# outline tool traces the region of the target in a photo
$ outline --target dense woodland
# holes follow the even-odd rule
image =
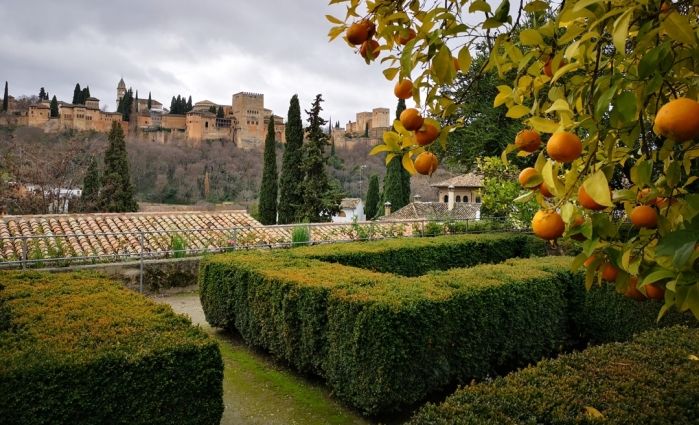
[[[236,205],[254,210],[258,196],[262,174],[262,151],[249,151],[238,149],[229,142],[211,141],[202,143],[200,149],[184,145],[165,145],[137,140],[127,136],[127,148],[131,177],[138,201],[158,203],[183,204],[232,202]],[[0,170],[4,193],[0,193],[4,209],[7,213],[24,214],[48,212],[52,196],[35,197],[30,200],[13,197],[8,182],[29,183],[47,190],[58,188],[81,188],[91,160],[95,157],[101,172],[104,167],[104,153],[107,147],[107,135],[93,132],[66,132],[54,134],[46,134],[35,128],[0,128]],[[369,146],[361,145],[353,150],[336,148],[334,157],[329,158],[328,170],[331,177],[337,180],[347,196],[359,197],[360,165],[367,165],[362,171],[362,198],[366,196],[370,175],[375,174],[383,179],[385,168],[382,158],[368,156]],[[412,194],[420,194],[423,200],[435,200],[435,191],[428,185],[450,176],[443,171],[430,178],[421,176],[412,178]],[[278,143],[276,158],[280,169],[284,146]],[[205,185],[207,173],[209,184]]]

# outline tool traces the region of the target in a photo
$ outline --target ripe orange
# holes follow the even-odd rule
[[[631,221],[634,226],[641,228],[655,228],[657,225],[658,217],[657,213],[655,209],[649,206],[645,205],[641,205],[636,207],[631,211],[630,216]]]
[[[532,222],[532,229],[535,235],[545,240],[552,240],[558,238],[564,233],[565,225],[560,215],[554,211],[549,211],[539,210],[534,216]]]
[[[637,200],[643,204],[646,205],[655,205],[658,200],[657,196],[656,198],[651,196],[652,192],[652,189],[648,188],[643,188],[645,189],[640,190],[637,195]]]
[[[551,198],[553,195],[550,191],[548,187],[545,183],[541,183],[538,187],[538,188],[543,196],[546,198]]]
[[[419,129],[415,131],[415,138],[417,143],[421,146],[425,146],[430,144],[439,137],[440,133],[439,129],[433,125],[428,123],[424,123],[424,125]]]
[[[406,33],[400,32],[396,33],[394,39],[397,43],[401,45],[405,45],[410,41],[416,37],[416,32],[413,28],[409,28]]]
[[[606,207],[595,202],[593,198],[589,196],[584,188],[585,187],[581,185],[578,191],[578,203],[584,208],[597,211],[598,210],[602,210],[606,208]]]
[[[399,118],[405,129],[409,131],[413,131],[417,130],[421,128],[424,122],[424,120],[417,109],[412,108],[408,108],[402,112]]]
[[[531,179],[532,179],[540,174],[536,169],[532,167],[524,168],[520,173],[518,177],[519,182],[522,187],[527,188],[536,189],[536,187],[531,188],[527,186]]]
[[[375,31],[375,25],[371,22],[365,20],[363,21],[355,22],[347,29],[346,33],[347,39],[351,44],[355,45],[359,45],[363,43],[373,36],[373,34]]]
[[[402,99],[408,99],[412,97],[413,83],[408,79],[402,79],[396,83],[394,89],[394,93],[397,98]]]
[[[414,162],[414,165],[417,172],[424,175],[431,175],[437,168],[439,163],[436,156],[430,152],[423,152],[417,156]]]
[[[664,300],[665,291],[663,287],[659,287],[654,285],[655,284],[649,284],[643,287],[645,288],[647,298],[651,299],[660,300]]]
[[[515,144],[519,149],[530,153],[536,151],[540,147],[541,143],[541,139],[539,133],[534,130],[526,129],[519,132],[516,136],[515,140]]]
[[[633,276],[629,279],[627,288],[624,294],[626,297],[641,301],[645,300],[644,296],[637,288],[638,278],[635,276]]]
[[[617,267],[608,262],[607,262],[602,265],[601,270],[602,268],[602,279],[609,282],[615,282],[619,271]]]
[[[547,144],[547,152],[550,157],[556,161],[564,163],[569,163],[580,157],[582,150],[582,143],[578,136],[572,133],[563,131],[559,131],[552,135]]]
[[[656,116],[654,130],[659,134],[679,142],[690,140],[699,136],[699,102],[688,98],[679,98],[669,102],[661,107]]]
[[[380,51],[379,50],[379,44],[375,39],[370,39],[364,42],[363,42],[360,48],[360,55],[368,60],[372,60],[376,59],[379,55]]]
[[[591,255],[591,256],[587,258],[583,264],[586,267],[590,267],[591,264],[595,261],[596,257],[595,255]]]

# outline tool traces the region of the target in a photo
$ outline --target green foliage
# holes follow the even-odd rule
[[[138,210],[138,205],[133,196],[133,187],[130,180],[130,176],[123,130],[119,123],[113,121],[111,130],[108,136],[109,146],[105,154],[105,166],[101,189],[99,195],[99,200],[100,210],[110,212],[130,212]]]
[[[176,97],[172,97],[170,108],[170,114],[178,114],[183,115],[187,113],[192,110],[193,106],[192,105],[191,96],[186,100],[184,96],[178,95]],[[213,113],[217,112],[214,109]]]
[[[125,94],[119,102],[119,104],[117,108],[117,112],[122,113],[124,121],[130,121],[130,117],[134,107],[134,103],[133,92],[130,87]]]
[[[699,329],[674,328],[645,332],[627,343],[603,345],[577,353],[564,355],[554,360],[545,360],[536,365],[491,382],[474,385],[459,390],[440,405],[429,405],[418,412],[409,423],[413,425],[423,424],[442,425],[546,423],[550,424],[595,423],[615,424],[644,423],[675,425],[694,424],[699,414],[696,401],[699,397],[699,361],[695,361],[699,348]]]
[[[389,162],[383,184],[383,189],[381,201],[379,205],[380,215],[385,215],[384,206],[385,202],[390,202],[392,211],[394,212],[407,205],[410,201],[410,176],[401,165],[400,158],[396,157]]]
[[[279,224],[287,224],[298,220],[299,216],[299,210],[303,202],[303,190],[302,186],[303,178],[303,172],[301,168],[302,159],[303,129],[300,112],[300,107],[297,94],[291,98],[288,112],[287,123],[285,129],[286,143],[282,163],[282,169],[280,179],[280,195],[278,209],[279,214],[278,219]]]
[[[328,122],[320,116],[322,99],[322,95],[318,94],[313,103],[311,110],[306,112],[308,116],[307,120],[309,124],[306,130],[308,141],[304,146],[303,153],[302,169],[304,173],[304,177],[302,185],[303,193],[302,203],[299,212],[299,216],[303,221],[316,222],[330,221],[331,216],[339,211],[339,205],[343,194],[337,183],[329,180],[326,169],[327,159],[324,153],[324,148],[329,144],[327,135],[323,130],[323,126]]]
[[[0,330],[0,414],[3,424],[150,424],[218,424],[223,411],[222,394],[223,364],[216,342],[182,316],[174,314],[169,307],[155,303],[95,274],[81,273],[54,274],[30,272],[10,272],[1,274],[4,288],[0,290],[0,304],[9,307],[11,326]]]
[[[224,118],[224,111],[222,106],[219,106],[216,112],[217,119],[218,118]],[[269,118],[273,121],[273,117]]]
[[[174,258],[181,258],[186,256],[186,248],[187,244],[185,238],[178,234],[172,234],[170,237],[170,251],[172,251]]]
[[[259,197],[259,210],[260,222],[265,225],[271,225],[276,224],[277,218],[277,191],[278,178],[276,164],[276,151],[274,117],[272,116],[269,121],[265,143],[263,161],[263,173]]]
[[[538,209],[536,202],[532,199],[526,202],[513,203],[513,199],[517,198],[523,191],[517,180],[519,169],[511,163],[508,168],[499,157],[487,157],[477,159],[478,169],[484,176],[482,195],[482,202],[481,215],[490,217],[504,218],[510,225],[519,228],[528,228],[534,215]]]
[[[95,157],[92,157],[83,181],[83,186],[80,201],[80,209],[84,212],[94,212],[98,210],[99,201],[100,181],[99,171],[97,161]]]
[[[75,105],[81,104],[82,95],[82,91],[79,83],[76,83],[74,90],[73,98],[71,103]]]
[[[149,92],[147,103],[147,107],[148,111],[150,111],[152,107],[152,101],[151,92]]]
[[[379,195],[379,179],[378,175],[374,174],[370,177],[369,182],[368,190],[367,192],[365,206],[365,214],[367,219],[370,220],[376,217],[378,211],[380,198]]]
[[[306,245],[310,242],[310,230],[309,226],[296,226],[292,229],[291,238],[292,243],[291,246],[296,247]]]
[[[59,116],[59,111],[57,99],[55,95],[54,95],[51,100],[50,105],[50,117],[53,118],[58,118]]]
[[[7,81],[5,82],[3,100],[2,111],[4,112],[8,111],[9,101],[8,83]]]

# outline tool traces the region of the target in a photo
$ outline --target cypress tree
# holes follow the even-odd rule
[[[219,106],[217,112],[216,111],[217,118],[224,118],[224,111],[222,106]],[[273,115],[272,117],[272,123],[273,121]]]
[[[369,185],[366,197],[365,208],[366,219],[373,219],[377,214],[379,205],[378,204],[380,199],[379,190],[379,180],[378,175],[374,174],[370,177]]]
[[[404,173],[400,157],[394,157],[389,163],[386,170],[386,174],[384,178],[383,191],[379,207],[379,215],[384,215],[384,202],[391,202],[391,210],[395,212],[409,203],[409,191],[407,195],[404,189],[403,171]]]
[[[211,113],[212,113],[216,114],[217,112],[216,106],[213,105],[209,107],[208,111]]]
[[[263,173],[259,198],[259,212],[260,222],[265,225],[269,225],[276,224],[277,212],[277,182],[276,155],[274,119],[273,115],[270,117],[265,141]]]
[[[4,93],[2,109],[5,113],[8,110],[9,104],[8,83],[7,80],[5,83],[4,89]]]
[[[365,124],[364,137],[369,137],[369,127],[368,123]]]
[[[49,99],[46,97],[46,93],[44,87],[41,87],[40,89],[39,96],[39,100],[42,101],[46,99],[44,98]]]
[[[401,166],[401,183],[403,194],[403,199],[401,203],[403,205],[407,205],[410,201],[410,196],[411,192],[410,181],[411,175]],[[396,110],[396,120],[399,120],[401,114],[406,108],[405,99],[399,99]],[[392,211],[396,211],[396,209],[392,207]]]
[[[290,101],[285,132],[286,144],[283,156],[280,180],[280,197],[278,207],[279,216],[278,219],[279,224],[288,224],[296,221],[299,217],[298,212],[303,201],[303,194],[301,185],[303,180],[303,173],[301,168],[303,139],[304,135],[301,118],[298,96],[294,95]]]
[[[81,210],[84,212],[93,212],[97,211],[99,199],[99,192],[100,186],[98,165],[95,157],[92,158],[83,181],[83,187],[81,195]]]
[[[151,93],[150,91],[148,96],[147,107],[149,111],[150,111],[152,107],[152,102]]]
[[[186,105],[186,112],[190,112],[193,108],[192,100],[191,95],[188,98]]]
[[[136,91],[135,98],[135,107],[137,114],[139,111],[139,102],[138,91]]]
[[[337,188],[331,185],[325,168],[327,160],[324,154],[325,145],[329,145],[328,136],[322,127],[327,123],[319,114],[322,110],[321,102],[323,102],[322,95],[318,94],[313,103],[310,111],[306,111],[308,116],[307,120],[309,124],[306,130],[308,141],[303,150],[302,168],[304,172],[303,189],[303,201],[300,212],[301,220],[313,222],[329,221],[333,213],[339,212],[339,205],[342,195]]]
[[[176,110],[176,99],[173,95],[170,106],[170,113],[174,114],[176,113],[175,108]]]
[[[76,85],[74,89],[73,99],[72,100],[72,104],[77,105],[81,103],[82,91],[79,83],[76,83]]]
[[[101,211],[112,212],[130,212],[138,210],[138,205],[134,199],[134,190],[130,180],[128,161],[123,130],[120,124],[113,122],[111,130],[108,137],[109,145],[105,155],[104,164],[105,162],[103,182],[99,197],[99,207]]]
[[[55,118],[59,117],[59,110],[56,96],[54,95],[50,103],[50,117]]]
[[[81,91],[80,98],[80,104],[85,104],[86,100],[91,96],[89,88],[89,86],[87,86]]]

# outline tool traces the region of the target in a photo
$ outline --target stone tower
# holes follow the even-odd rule
[[[119,104],[121,100],[125,95],[127,90],[126,91],[126,86],[124,81],[122,77],[118,83],[117,90],[117,94],[116,107],[118,108]]]

